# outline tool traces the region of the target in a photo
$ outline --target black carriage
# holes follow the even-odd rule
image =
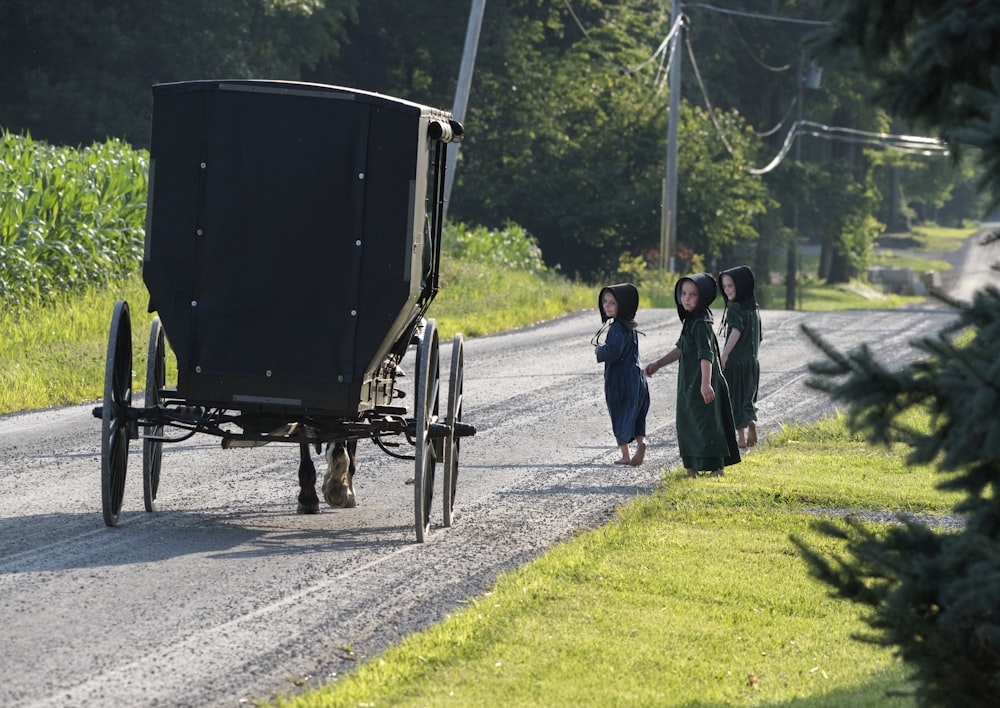
[[[163,445],[203,433],[220,437],[224,448],[288,442],[315,447],[346,442],[352,455],[359,440],[370,439],[388,454],[414,459],[415,526],[418,542],[427,537],[437,463],[443,463],[443,525],[451,526],[461,438],[476,431],[462,421],[463,343],[459,333],[453,342],[447,401],[440,397],[439,338],[435,320],[425,316],[438,290],[447,143],[461,140],[463,128],[445,111],[374,93],[326,85],[259,80],[173,82],[154,86],[147,216],[143,276],[156,317],[150,331],[144,406],[132,406],[131,326],[128,303],[116,303],[109,337],[103,405],[93,411],[102,421],[102,499],[105,524],[115,526],[122,505],[129,441],[142,437],[144,504],[152,512],[159,484]],[[411,399],[396,384],[409,349],[415,349]],[[166,341],[177,359],[177,387],[165,386]]]

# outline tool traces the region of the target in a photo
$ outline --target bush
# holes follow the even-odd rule
[[[443,237],[442,249],[446,257],[472,261],[508,270],[515,270],[538,273],[546,270],[540,249],[535,238],[519,225],[508,222],[502,230],[492,230],[483,226],[469,227],[463,223],[446,225]]]

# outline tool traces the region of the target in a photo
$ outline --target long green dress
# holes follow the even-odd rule
[[[730,354],[726,363],[725,378],[729,386],[733,409],[734,424],[737,429],[746,429],[750,422],[757,420],[757,399],[759,386],[760,370],[758,355],[761,338],[761,326],[759,312],[756,308],[746,309],[738,302],[727,303],[725,318],[725,342],[734,329],[740,331],[740,337]]]
[[[676,415],[677,437],[684,468],[702,471],[713,471],[741,462],[739,453],[728,385],[721,372],[718,343],[712,328],[711,316],[705,315],[685,318],[677,345],[681,352],[678,373]],[[712,385],[716,395],[712,403],[706,404],[701,394],[701,359],[712,361]]]

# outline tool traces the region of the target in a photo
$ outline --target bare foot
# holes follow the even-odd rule
[[[712,472],[710,476],[715,477],[724,477],[724,470],[720,468]]]
[[[615,459],[614,464],[619,465],[630,465],[631,463],[630,459],[626,458],[622,458],[617,460],[616,461]]]
[[[692,478],[698,477],[697,476],[697,471],[693,469],[686,469],[687,477]]]
[[[640,466],[643,462],[647,446],[645,443],[639,443],[635,453],[632,457],[630,462],[631,466]]]
[[[745,438],[744,431],[743,429],[738,429],[738,446],[741,451],[745,452],[748,448],[747,442]]]
[[[756,445],[758,441],[756,427],[755,422],[751,421],[749,424],[747,436],[747,441],[748,447],[752,447]]]

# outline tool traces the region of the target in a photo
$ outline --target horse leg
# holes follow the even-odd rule
[[[338,442],[328,446],[326,453],[327,469],[324,478],[322,489],[324,498],[331,507],[351,508],[356,506],[356,499],[353,487],[353,478],[355,471],[355,456],[351,454],[356,448],[356,441],[349,444]]]
[[[298,470],[300,490],[298,497],[297,513],[314,514],[319,512],[319,502],[315,486],[317,478],[308,443],[300,443],[300,465]]]

